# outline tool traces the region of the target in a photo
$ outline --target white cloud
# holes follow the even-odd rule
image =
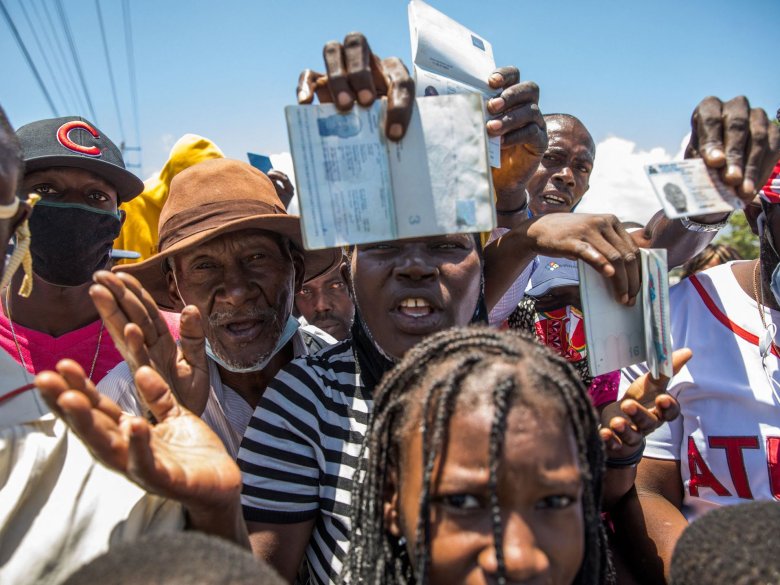
[[[670,153],[660,146],[647,150],[637,150],[635,142],[619,137],[609,137],[597,145],[596,161],[590,183],[590,187],[577,211],[592,213],[613,213],[624,221],[634,221],[645,224],[661,207],[643,170],[644,165],[683,158],[684,148],[688,141],[689,135],[681,141],[680,150],[676,153]]]

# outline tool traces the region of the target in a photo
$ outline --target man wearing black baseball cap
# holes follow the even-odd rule
[[[63,360],[57,372],[44,373],[32,384],[30,375],[8,354],[0,350],[0,562],[0,583],[59,584],[80,566],[113,547],[136,540],[148,534],[168,534],[185,528],[204,531],[248,545],[240,507],[240,472],[215,435],[198,418],[178,406],[160,378],[149,368],[142,368],[136,380],[139,390],[155,406],[161,390],[167,393],[166,409],[153,411],[159,423],[152,427],[146,420],[123,418],[124,427],[118,429],[119,411],[110,408],[91,417],[90,408],[105,405],[100,399],[85,403],[62,386],[65,379],[72,380],[79,368],[73,361]],[[30,212],[26,202],[18,200],[17,181],[23,177],[22,150],[0,106],[0,257],[5,256],[10,234],[17,233],[17,249],[0,272],[2,284],[18,267],[29,237],[25,220]],[[123,457],[98,461],[77,434],[85,430],[87,438],[94,438],[96,429],[114,424],[113,447],[123,449]],[[77,422],[75,434],[60,419],[64,414],[70,423]],[[92,440],[90,446],[98,456],[106,451]],[[144,461],[154,461],[149,468],[138,464],[139,452]],[[11,290],[14,296],[19,290],[15,285]],[[186,433],[188,441],[179,440]]]
[[[90,122],[81,117],[64,117],[33,122],[18,129],[17,136],[22,146],[25,172],[21,180],[21,192],[40,196],[30,221],[33,280],[32,292],[27,298],[11,293],[19,288],[21,272],[3,293],[0,321],[0,345],[30,374],[53,368],[61,358],[70,357],[76,360],[92,380],[97,382],[120,361],[121,357],[107,334],[88,293],[93,273],[109,265],[112,242],[119,233],[124,217],[117,205],[138,195],[143,189],[143,182],[126,169],[120,152],[114,143]]]

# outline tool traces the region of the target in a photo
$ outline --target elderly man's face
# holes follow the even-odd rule
[[[185,304],[195,305],[201,311],[205,332],[215,353],[228,364],[243,368],[252,366],[264,360],[274,348],[291,312],[295,290],[299,288],[303,270],[302,254],[291,249],[289,243],[274,233],[252,229],[228,233],[208,241],[194,249],[175,256],[175,278],[169,273],[169,291],[173,298],[181,297]]]
[[[582,124],[567,118],[549,120],[547,124],[548,147],[535,173],[527,186],[530,196],[530,209],[535,216],[558,212],[570,212],[580,201],[589,187],[589,180],[594,165],[595,149],[591,136]]]

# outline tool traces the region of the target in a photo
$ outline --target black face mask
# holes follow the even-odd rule
[[[42,200],[36,204],[29,222],[32,239],[30,248],[33,259],[33,272],[49,283],[64,286],[76,286],[90,281],[93,273],[107,266],[113,241],[118,236],[121,226],[120,213],[101,210],[78,204],[60,203]]]

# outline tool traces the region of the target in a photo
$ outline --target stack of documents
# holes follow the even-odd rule
[[[610,282],[594,269],[582,261],[578,261],[581,300],[585,324],[588,362],[591,375],[596,376],[621,369],[627,366],[646,361],[649,370],[656,379],[660,375],[672,377],[668,271],[665,249],[641,249],[642,287],[633,307],[622,305],[615,298]]]
[[[414,72],[417,96],[450,95],[456,93],[479,93],[486,101],[500,93],[488,86],[488,78],[496,69],[491,43],[421,0],[411,0],[408,9]],[[491,167],[500,168],[500,137],[489,137],[489,151]]]

